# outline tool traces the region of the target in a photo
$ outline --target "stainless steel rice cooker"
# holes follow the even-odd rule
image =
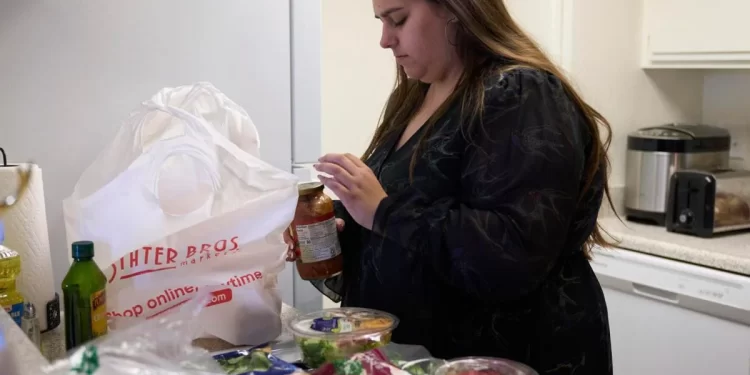
[[[640,129],[628,135],[626,159],[625,211],[627,219],[664,226],[666,217],[666,206],[670,177],[674,171],[686,169],[709,171],[724,170],[729,168],[731,137],[727,130],[715,126],[703,125],[670,124]]]

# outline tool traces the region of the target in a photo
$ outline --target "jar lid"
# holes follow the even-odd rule
[[[6,247],[0,246],[0,260],[5,259],[15,258],[19,257],[19,254],[15,251]]]
[[[391,314],[377,310],[361,308],[333,308],[303,315],[292,320],[289,325],[290,330],[296,335],[308,338],[314,338],[335,339],[343,337],[358,337],[389,332],[395,329],[399,322],[398,318]]]
[[[319,192],[324,190],[324,185],[320,182],[306,182],[298,185],[298,190],[300,196],[308,195],[314,193]]]

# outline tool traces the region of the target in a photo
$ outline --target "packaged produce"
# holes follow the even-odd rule
[[[66,341],[66,350],[70,350],[93,339],[105,335],[108,330],[107,322],[106,295],[107,280],[101,270],[94,261],[94,244],[89,241],[80,241],[72,243],[72,256],[74,261],[64,279],[62,284]]]
[[[401,369],[390,363],[387,357],[379,350],[375,349],[367,352],[355,354],[349,358],[337,360],[323,365],[312,373],[312,375],[410,375],[409,373]]]
[[[84,374],[95,375],[122,375],[145,374],[216,375],[223,374],[221,367],[207,350],[192,345],[193,338],[200,329],[199,317],[212,299],[211,290],[202,290],[191,300],[177,308],[171,314],[165,314],[126,328],[114,330],[106,335],[95,339],[73,350],[68,357],[57,360],[43,367],[33,374],[60,375]]]
[[[477,357],[467,357],[449,361],[440,367],[435,371],[434,375],[539,375],[536,371],[525,365],[517,362],[499,358]]]
[[[294,365],[279,358],[274,355],[270,346],[267,345],[250,349],[237,350],[216,355],[213,357],[219,364],[227,375],[302,375],[306,372]]]
[[[325,363],[348,358],[355,354],[364,352],[388,344],[391,339],[392,332],[397,326],[399,322],[398,318],[390,314],[375,310],[359,308],[335,308],[303,315],[296,318],[290,322],[289,327],[302,353],[302,360],[309,367],[316,368]]]
[[[0,305],[20,327],[22,323],[22,319],[24,308],[24,297],[16,290],[16,279],[21,271],[21,260],[19,254],[15,251],[5,247],[2,244],[4,240],[4,227],[2,221],[0,221]]]
[[[412,375],[431,375],[442,365],[447,362],[442,359],[434,358],[431,354],[425,347],[418,345],[410,345],[404,344],[390,343],[380,348],[376,349],[385,355],[392,364]]]
[[[292,236],[294,240],[295,251],[298,256],[297,269],[301,278],[305,280],[320,280],[334,276],[342,272],[343,266],[343,258],[337,232],[334,213],[333,201],[324,192],[324,187],[319,181],[299,184],[299,198],[292,227]]]

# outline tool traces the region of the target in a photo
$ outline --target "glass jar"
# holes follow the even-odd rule
[[[326,279],[341,273],[343,269],[343,258],[337,232],[333,202],[324,192],[324,186],[319,181],[299,184],[299,197],[292,228],[292,236],[294,240],[295,252],[297,256],[297,269],[301,278],[305,280],[319,280]]]

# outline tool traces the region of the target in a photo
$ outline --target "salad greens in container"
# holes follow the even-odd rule
[[[499,358],[481,357],[466,357],[449,361],[436,369],[433,375],[539,375],[536,371],[525,365],[514,361]]]
[[[398,318],[388,313],[376,310],[360,308],[333,308],[299,316],[289,322],[289,328],[302,354],[302,359],[305,364],[313,369],[329,362],[346,359],[355,354],[365,352],[385,345],[390,343],[392,331],[396,328],[399,322]]]

